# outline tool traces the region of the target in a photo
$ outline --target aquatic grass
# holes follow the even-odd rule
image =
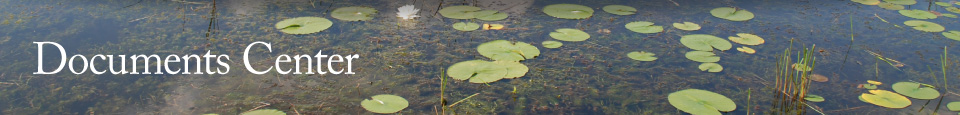
[[[816,58],[813,56],[816,45],[814,45],[810,48],[804,48],[801,52],[797,52],[797,57],[798,61],[792,62],[791,58],[791,54],[793,39],[791,39],[791,45],[779,56],[777,56],[777,68],[775,71],[775,94],[774,107],[778,108],[775,112],[778,114],[788,114],[792,113],[803,114],[805,113],[804,105],[814,110],[819,113],[823,114],[822,112],[805,103],[804,98],[807,94],[809,85],[811,81],[807,76],[809,71],[794,71],[791,66],[791,63],[795,63],[809,64],[811,72],[815,67]]]

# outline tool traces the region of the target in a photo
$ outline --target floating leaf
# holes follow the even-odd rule
[[[593,13],[594,12],[592,8],[586,6],[574,4],[553,4],[544,7],[543,12],[550,16],[563,19],[582,19],[591,17]]]
[[[718,62],[720,59],[720,57],[715,56],[715,54],[711,52],[707,51],[691,51],[686,53],[685,52],[685,57],[691,60],[698,62],[702,62],[706,63],[713,62]]]
[[[502,77],[508,79],[518,78],[524,76],[529,70],[529,68],[525,65],[521,63],[514,61],[494,61],[493,63],[497,65],[498,66],[506,68],[508,70],[505,76]]]
[[[527,43],[523,42],[511,43],[510,41],[502,40],[496,40],[490,42],[484,43],[479,45],[477,49],[480,54],[491,59],[501,61],[519,61],[527,59],[531,59],[537,56],[539,56],[540,52],[536,47]]]
[[[822,102],[826,100],[822,97],[822,96],[810,94],[808,94],[803,98],[806,100],[812,102]]]
[[[619,5],[608,5],[601,8],[605,11],[612,14],[621,15],[630,15],[635,14],[636,11],[637,13],[637,9],[634,8],[629,6]]]
[[[483,30],[500,30],[504,28],[505,26],[501,24],[483,24],[482,26]]]
[[[944,32],[941,34],[947,38],[955,40],[960,41],[960,31],[952,30],[950,31]]]
[[[893,4],[889,3],[882,3],[878,4],[879,7],[889,10],[902,10],[906,8],[902,5]]]
[[[898,12],[903,15],[909,17],[917,19],[934,19],[938,17],[935,14],[928,11],[914,9],[912,10],[899,10]]]
[[[505,67],[501,67],[494,63],[481,60],[473,60],[469,61],[459,62],[450,66],[447,70],[447,75],[456,80],[467,80],[469,79],[471,83],[485,83],[494,82],[501,79],[509,73],[509,70]]]
[[[286,19],[275,24],[275,28],[280,30],[282,32],[289,34],[307,34],[319,32],[327,29],[332,26],[333,22],[325,18],[319,17],[299,17],[295,18]]]
[[[370,97],[373,99],[365,99],[361,102],[361,106],[365,109],[371,112],[384,114],[391,113],[395,113],[409,106],[409,102],[405,99],[402,97],[394,95],[386,94],[380,94],[382,95],[377,95]]]
[[[562,46],[563,44],[562,42],[554,41],[545,41],[543,42],[542,43],[543,47],[548,48],[558,48]]]
[[[573,42],[578,41],[583,41],[589,38],[590,38],[589,34],[580,30],[576,29],[568,28],[562,28],[560,29],[556,29],[555,32],[552,32],[549,34],[552,38],[563,41],[569,41]]]
[[[912,104],[910,100],[903,96],[899,94],[884,90],[869,90],[870,93],[862,93],[861,97],[863,101],[869,103],[884,107],[891,108],[904,108]]]
[[[942,26],[936,23],[926,21],[918,20],[911,20],[903,22],[905,25],[913,27],[914,29],[926,32],[941,32],[945,30],[946,29]]]
[[[635,32],[642,33],[648,33],[646,34],[653,33],[657,33],[663,31],[663,27],[662,26],[658,26],[652,25],[655,23],[643,21],[637,21],[635,22],[628,23],[624,26],[628,29]]]
[[[723,39],[712,35],[700,34],[695,34],[691,35],[685,35],[681,37],[680,41],[683,45],[695,50],[706,51],[711,51],[715,48],[722,51],[731,49],[732,48],[732,44],[726,40]]]
[[[917,1],[915,0],[882,0],[885,2],[894,4],[903,5],[913,5],[917,3]]]
[[[737,51],[743,52],[748,54],[752,54],[756,53],[756,50],[753,49],[745,46],[743,46],[735,49],[739,50]]]
[[[655,54],[653,53],[646,52],[642,51],[638,52],[634,51],[636,52],[631,52],[627,54],[628,57],[635,60],[642,61],[653,61],[659,58],[655,57],[654,58]]]
[[[946,7],[950,6],[954,5],[946,2],[933,2],[937,5]]]
[[[813,81],[820,82],[825,82],[829,81],[829,77],[828,79],[826,76],[818,74],[811,74],[807,76],[807,78]]]
[[[716,63],[703,63],[697,67],[702,71],[715,72],[719,72],[723,70],[723,67],[720,65]]]
[[[287,115],[282,111],[281,111],[274,109],[257,109],[259,110],[255,110],[241,113],[240,115]]]
[[[952,7],[947,7],[944,9],[950,12],[956,13],[960,13],[960,8]]]
[[[681,30],[692,31],[701,29],[701,25],[700,27],[698,24],[690,22],[684,22],[682,23],[673,23],[673,26],[676,28]]]
[[[951,102],[947,104],[947,108],[951,111],[960,111],[960,101],[956,102]]]
[[[877,85],[871,84],[863,84],[863,88],[868,89],[872,89],[870,90],[874,89],[877,89]]]
[[[764,39],[756,35],[745,33],[739,33],[736,35],[740,36],[738,37],[731,36],[727,38],[734,42],[745,45],[759,45],[765,43]]]
[[[880,0],[851,0],[851,1],[859,3],[866,5],[876,5],[880,3]]]
[[[791,65],[792,68],[798,71],[811,71],[813,68],[806,65],[806,64],[795,63]]]
[[[751,12],[741,9],[734,8],[728,7],[719,7],[721,8],[716,8],[711,10],[710,13],[714,16],[723,19],[725,19],[733,21],[746,21],[751,19],[754,18],[754,14]]]
[[[508,14],[500,12],[496,10],[482,10],[473,13],[475,18],[480,20],[489,21],[494,21],[506,19],[508,16]]]
[[[867,80],[867,83],[875,85],[882,85],[882,82],[871,80]]]
[[[902,94],[906,96],[918,99],[934,99],[938,97],[939,97],[940,93],[935,89],[921,85],[920,83],[912,82],[899,82],[892,85],[892,89],[898,93]]]
[[[459,6],[451,6],[443,8],[438,11],[441,15],[442,16],[449,18],[456,19],[471,19],[476,17],[474,16],[473,12],[482,10],[481,8],[472,6],[461,5]]]
[[[354,6],[356,7],[346,7],[338,8],[332,11],[331,14],[332,17],[338,19],[346,21],[363,21],[373,19],[373,17],[377,12],[377,10],[373,8],[367,7],[360,7]]]
[[[687,89],[671,93],[668,95],[668,99],[669,103],[678,109],[685,112],[696,115],[721,115],[720,111],[725,112],[732,111],[736,109],[736,104],[730,99],[723,95],[708,91],[704,90],[696,89]]]
[[[457,22],[459,23],[454,23],[452,26],[454,29],[462,31],[471,31],[476,30],[481,27],[480,26],[479,24],[470,22]]]

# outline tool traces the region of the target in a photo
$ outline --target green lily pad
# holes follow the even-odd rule
[[[808,94],[803,98],[806,100],[812,102],[822,102],[826,100],[821,96],[817,95],[816,95]]]
[[[720,115],[720,112],[727,112],[732,111],[736,109],[736,104],[730,99],[723,95],[716,93],[704,90],[696,89],[687,89],[671,93],[668,95],[668,99],[669,103],[678,109],[685,112],[696,115]]]
[[[960,111],[960,101],[956,102],[951,102],[947,104],[947,108],[951,111]]]
[[[884,90],[869,90],[870,93],[864,93],[859,97],[863,100],[862,101],[873,104],[883,107],[890,108],[904,108],[912,104],[910,100],[903,96],[899,94]]]
[[[480,26],[479,24],[470,22],[457,22],[459,23],[454,23],[452,26],[454,29],[462,31],[471,31],[476,30],[481,27]]]
[[[953,13],[960,13],[960,8],[954,7],[946,7],[945,10],[946,10]]]
[[[955,40],[960,41],[960,31],[952,30],[950,31],[944,32],[941,34],[947,38]]]
[[[629,6],[619,5],[608,5],[601,8],[605,11],[612,14],[621,15],[631,15],[636,13],[637,11],[638,10],[634,8]]]
[[[552,38],[563,41],[569,41],[573,42],[578,41],[583,41],[591,37],[590,36],[590,35],[580,30],[571,28],[563,28],[559,29],[556,29],[555,32],[552,32],[549,34]]]
[[[685,22],[681,23],[673,23],[673,26],[676,28],[681,30],[692,31],[701,29],[701,26],[695,23],[689,22]]]
[[[902,94],[906,96],[918,99],[934,99],[938,97],[939,97],[940,93],[935,89],[921,85],[920,83],[912,82],[899,82],[892,85],[892,89],[898,93]]]
[[[851,1],[859,3],[866,5],[878,5],[880,2],[880,0],[851,0]]]
[[[928,11],[914,9],[912,10],[899,10],[898,12],[903,15],[909,17],[917,19],[934,19],[938,17],[934,14]]]
[[[627,54],[628,57],[635,60],[642,61],[653,61],[659,58],[653,56],[656,54],[652,53],[641,51],[638,52],[634,51],[636,52],[631,52]]]
[[[286,19],[275,24],[275,28],[280,30],[281,32],[289,34],[309,34],[319,32],[327,29],[332,26],[333,22],[325,18],[319,17],[299,17],[295,18]]]
[[[871,84],[863,84],[864,88],[867,89],[871,89],[872,90],[873,89],[877,89],[877,85]]]
[[[728,41],[718,37],[712,35],[702,34],[693,34],[691,35],[685,35],[681,37],[680,41],[683,45],[695,50],[706,51],[711,51],[715,48],[722,51],[728,50],[732,48],[732,44]]]
[[[442,16],[449,18],[456,19],[471,19],[476,17],[474,16],[473,12],[482,10],[481,8],[472,6],[461,5],[459,6],[451,6],[443,8],[438,11],[441,15]]]
[[[685,57],[693,61],[700,62],[708,63],[713,62],[718,62],[720,59],[720,57],[715,56],[715,54],[711,52],[707,51],[692,51],[685,53]]]
[[[489,21],[494,21],[506,19],[508,16],[508,14],[494,10],[480,10],[482,11],[475,12],[474,15],[475,18],[480,20]]]
[[[650,34],[651,33],[657,33],[663,31],[663,27],[661,26],[652,25],[655,23],[651,22],[641,21],[637,21],[635,22],[628,23],[624,26],[628,29],[635,32],[642,33]]]
[[[756,35],[745,33],[738,33],[737,35],[740,37],[736,37],[732,36],[728,37],[729,40],[734,42],[737,43],[745,45],[759,45],[765,43],[765,40],[762,38]]]
[[[506,40],[497,40],[481,44],[477,47],[477,51],[482,55],[491,59],[501,61],[519,61],[527,59],[531,59],[537,56],[539,56],[540,52],[536,47],[527,43],[523,42],[512,43]]]
[[[917,3],[917,1],[915,0],[883,0],[884,2],[893,3],[891,4],[906,5],[913,5]]]
[[[933,2],[937,5],[947,7],[947,6],[951,6],[954,5],[946,2]]]
[[[586,6],[574,4],[554,4],[543,7],[543,12],[550,16],[563,19],[582,19],[591,17],[594,11],[592,8]]]
[[[958,18],[958,16],[953,14],[950,14],[944,13],[940,15],[944,17],[954,18]]]
[[[926,32],[941,32],[945,30],[946,29],[942,26],[936,23],[926,21],[918,20],[911,20],[903,22],[905,25],[913,27],[914,29]]]
[[[514,61],[495,61],[491,63],[498,65],[496,66],[498,66],[506,68],[508,70],[505,76],[502,77],[508,79],[518,78],[524,76],[529,70],[529,68],[525,65],[521,63]]]
[[[365,99],[361,102],[361,106],[365,109],[371,112],[384,114],[391,113],[395,113],[409,106],[409,102],[407,100],[402,97],[394,95],[386,94],[382,94],[380,95],[376,95],[371,97],[371,99]]]
[[[879,3],[878,6],[885,9],[890,10],[903,10],[906,8],[902,5],[900,5],[889,3],[885,3],[885,2],[883,3]]]
[[[456,80],[468,80],[472,83],[487,83],[494,82],[498,80],[502,79],[509,73],[508,69],[492,62],[485,61],[481,60],[472,60],[470,61],[459,62],[450,66],[447,70],[447,75]]]
[[[259,110],[255,110],[241,113],[240,115],[286,115],[285,112],[274,109],[257,109]]]
[[[723,67],[720,65],[716,63],[703,63],[697,67],[702,71],[715,72],[719,72],[723,70]]]
[[[332,11],[331,14],[332,17],[338,19],[345,21],[363,21],[373,19],[377,12],[377,10],[373,8],[367,7],[360,7],[356,6],[354,7],[346,7],[338,8]]]
[[[719,7],[721,8],[716,8],[711,10],[710,13],[714,16],[723,19],[725,19],[733,21],[746,21],[751,19],[754,18],[754,14],[751,12],[741,9],[734,8],[728,7]]]
[[[558,48],[562,46],[563,44],[562,42],[554,41],[545,41],[543,42],[542,43],[543,47],[548,48]]]

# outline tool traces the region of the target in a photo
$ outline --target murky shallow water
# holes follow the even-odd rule
[[[825,75],[830,81],[809,83],[809,93],[823,96],[827,100],[804,107],[806,114],[820,114],[809,108],[817,108],[826,114],[930,114],[939,99],[932,101],[912,99],[914,105],[901,109],[888,109],[860,101],[856,97],[866,90],[855,87],[867,80],[883,81],[880,89],[889,89],[890,83],[912,81],[937,85],[945,96],[939,114],[954,114],[944,109],[946,102],[959,101],[957,82],[956,60],[949,60],[946,78],[949,87],[943,88],[939,57],[947,45],[948,54],[960,54],[956,48],[958,41],[946,38],[940,34],[914,30],[901,23],[913,19],[892,11],[848,1],[775,1],[771,0],[713,1],[674,0],[660,1],[615,1],[607,0],[585,1],[531,1],[512,4],[487,5],[488,1],[443,1],[442,5],[434,1],[403,0],[397,1],[328,1],[294,0],[260,1],[253,0],[213,1],[105,1],[91,2],[30,0],[0,0],[0,64],[8,66],[0,67],[0,105],[3,114],[202,114],[207,113],[234,114],[255,109],[276,109],[292,114],[373,114],[360,107],[360,101],[377,94],[391,94],[405,97],[411,103],[401,114],[435,114],[441,111],[452,114],[685,114],[667,103],[667,94],[684,89],[704,89],[727,96],[737,104],[737,109],[729,114],[764,114],[783,113],[774,102],[776,56],[792,45],[795,49],[815,44],[816,69],[812,73]],[[157,54],[161,56],[199,54],[228,55],[232,60],[224,62],[233,69],[227,74],[153,75],[72,74],[67,68],[54,75],[37,75],[37,41],[57,42],[65,47],[68,56]],[[539,48],[541,56],[521,62],[531,69],[524,77],[480,84],[441,78],[447,67],[458,62],[487,58],[476,52],[477,45],[494,40],[505,40],[531,43]],[[261,68],[273,67],[274,57],[281,55],[317,54],[360,54],[353,65],[356,75],[285,75],[275,72],[259,75],[247,72],[241,58],[247,45],[258,41],[270,43],[272,52],[261,49],[251,51],[251,66]],[[718,73],[702,72],[697,67],[700,63],[684,59],[684,53],[692,50],[680,44],[680,35],[709,34],[724,38],[737,33],[752,33],[765,38],[766,44],[751,47],[758,50],[756,54],[744,54],[734,50],[716,51],[724,70]],[[458,20],[435,16],[437,6],[475,5],[490,8],[503,8],[511,17],[502,21]],[[319,33],[300,35],[283,34],[273,27],[279,20],[303,16],[326,17],[334,22],[332,27]],[[553,18],[541,12],[543,6],[558,3],[579,4],[594,8],[595,12],[590,19],[574,20]],[[339,21],[330,17],[330,10],[348,6],[367,6],[380,10],[373,20],[356,22]],[[565,42],[562,47],[554,49],[543,48],[540,42],[553,39],[547,34],[558,28],[577,28],[591,35],[590,39],[580,42]],[[757,16],[750,21],[734,22],[710,16],[709,10],[718,7],[736,7],[753,12]],[[665,27],[664,33],[642,34],[624,29],[623,24],[635,21],[649,21]],[[464,32],[452,29],[450,25],[457,22],[504,24],[508,29]],[[420,18],[408,21],[395,18],[395,8],[410,3],[421,9]],[[599,8],[611,4],[631,6],[640,10],[636,15],[620,16],[604,12]],[[44,68],[52,71],[60,59],[56,49],[44,48]],[[635,61],[625,55],[633,51],[655,52],[660,59],[650,62]],[[945,26],[947,30],[958,30],[957,18],[939,17],[926,20]],[[704,28],[696,31],[679,31],[668,24],[685,21],[700,24]],[[906,9],[932,10],[948,15],[944,7],[920,1]],[[871,51],[906,64],[898,69],[865,51]],[[440,108],[476,94],[452,107]],[[289,68],[292,63],[279,66]],[[96,68],[106,68],[106,63]]]

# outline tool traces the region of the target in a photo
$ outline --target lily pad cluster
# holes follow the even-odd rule
[[[710,13],[714,16],[718,18],[734,21],[746,21],[754,18],[754,14],[751,12],[742,9],[729,7],[719,7],[721,8],[716,8],[711,10]]]
[[[592,8],[586,6],[574,4],[551,4],[553,5],[548,5],[543,8],[543,12],[550,16],[563,19],[583,19],[588,18],[592,16],[594,11]]]
[[[629,6],[619,5],[607,5],[602,8],[604,11],[612,14],[621,15],[631,15],[636,13],[637,11],[638,10],[634,8]]]
[[[668,95],[668,99],[669,103],[678,109],[685,112],[696,115],[720,115],[720,112],[727,112],[732,111],[736,109],[736,104],[730,99],[723,95],[709,91],[697,89],[687,89],[671,93]]]
[[[373,19],[373,15],[374,17],[377,12],[378,11],[376,9],[369,7],[365,7],[356,6],[352,7],[346,7],[338,8],[332,11],[331,14],[332,17],[340,20],[347,21],[364,21],[368,20]]]
[[[641,21],[637,21],[635,22],[627,23],[625,26],[626,29],[639,33],[643,33],[647,34],[654,33],[662,32],[663,31],[663,27],[661,26],[655,26],[653,22]]]
[[[441,16],[454,19],[476,19],[488,21],[493,21],[505,19],[508,17],[508,14],[494,10],[484,10],[481,8],[472,6],[460,5],[458,6],[451,6],[443,8],[438,11],[441,15]]]
[[[283,20],[275,24],[275,28],[280,30],[281,32],[289,34],[309,34],[319,32],[327,29],[332,26],[333,22],[325,18],[319,17],[298,17],[296,18],[292,18]]]
[[[365,109],[371,112],[384,114],[393,113],[399,112],[399,111],[404,109],[409,106],[409,102],[405,99],[402,97],[394,95],[386,94],[382,94],[380,95],[376,95],[371,97],[371,99],[365,99],[361,102],[361,106]]]
[[[930,86],[921,83],[911,82],[899,82],[892,85],[892,89],[898,93],[899,93],[906,96],[918,99],[934,99],[940,96],[940,92],[936,91],[938,90],[926,86]]]
[[[497,81],[506,78],[510,79],[524,76],[529,70],[528,67],[518,62],[510,61],[494,61],[473,60],[469,61],[465,61],[454,64],[450,66],[447,70],[447,75],[454,79],[459,80],[468,80],[472,83],[488,83]]]

